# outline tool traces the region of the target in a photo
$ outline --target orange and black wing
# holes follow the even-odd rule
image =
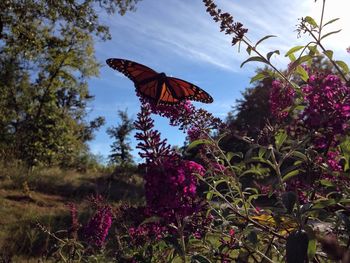
[[[205,103],[211,103],[213,102],[213,98],[205,91],[197,86],[184,80],[176,78],[170,77],[168,77],[165,82],[167,89],[168,92],[164,92],[165,95],[163,100],[162,96],[161,98],[163,101],[165,99],[170,100],[183,100],[185,99],[197,101]],[[167,96],[169,92],[170,96]]]
[[[157,78],[158,73],[152,69],[148,67],[138,63],[128,60],[115,58],[111,58],[106,60],[106,63],[112,68],[119,71],[129,78],[129,79],[133,81],[136,87],[137,87],[138,84],[145,82],[150,81]]]

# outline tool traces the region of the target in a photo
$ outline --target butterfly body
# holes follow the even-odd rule
[[[106,61],[107,64],[114,69],[119,71],[133,81],[137,92],[143,96],[151,100],[157,104],[168,104],[172,105],[177,104],[184,100],[194,100],[206,103],[211,103],[213,100],[209,94],[200,88],[193,84],[181,79],[169,77],[164,73],[159,73],[148,67],[132,61],[123,59],[111,58]]]

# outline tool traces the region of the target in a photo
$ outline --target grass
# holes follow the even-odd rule
[[[70,225],[70,216],[67,204],[71,202],[76,203],[78,211],[86,211],[88,204],[86,200],[89,196],[99,194],[103,195],[113,207],[123,202],[138,204],[143,202],[143,180],[136,174],[125,176],[111,176],[97,172],[85,173],[80,173],[73,171],[66,171],[55,168],[37,170],[29,175],[21,167],[3,166],[0,169],[0,262],[34,262],[38,262],[40,255],[49,255],[55,241],[36,226],[38,222],[53,233],[67,230]]]

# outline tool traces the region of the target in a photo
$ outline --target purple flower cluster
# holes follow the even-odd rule
[[[320,73],[310,76],[308,83],[302,88],[306,105],[306,106],[300,117],[306,127],[314,132],[314,143],[316,148],[322,149],[326,149],[339,143],[338,140],[339,135],[343,135],[349,130],[350,110],[350,88],[344,85],[338,76],[330,74],[326,75]]]
[[[130,227],[128,233],[130,237],[133,244],[142,246],[145,243],[150,240],[159,240],[163,238],[167,232],[167,227],[162,225],[159,223],[149,223],[147,224],[143,224],[139,225],[136,227]]]
[[[212,16],[214,21],[216,22],[220,22],[220,31],[223,32],[228,35],[235,35],[232,39],[232,45],[234,45],[243,39],[244,35],[248,32],[248,29],[244,28],[242,23],[238,22],[234,22],[232,15],[228,13],[222,13],[221,9],[217,9],[217,7],[213,0],[203,0],[204,3],[207,8],[207,12]]]
[[[71,226],[68,232],[72,238],[77,239],[77,234],[80,227],[79,221],[78,218],[77,208],[75,204],[73,203],[69,203],[68,206],[70,210],[71,220]]]
[[[89,245],[100,248],[104,245],[105,240],[107,236],[112,223],[112,215],[111,208],[107,205],[99,207],[97,211],[84,228],[83,232],[85,240]]]
[[[198,207],[197,200],[197,191],[198,180],[196,175],[203,176],[204,174],[204,168],[200,165],[192,161],[188,161],[174,157],[172,158],[164,159],[161,165],[150,164],[147,168],[147,172],[144,177],[145,181],[145,192],[147,204],[156,215],[160,216],[168,221],[173,222],[175,218],[175,215],[183,218],[192,214],[197,211]]]
[[[282,82],[278,80],[274,80],[272,83],[272,87],[270,92],[270,96],[269,100],[271,112],[275,118],[279,119],[277,120],[282,120],[288,116],[288,111],[286,111],[286,108],[291,107],[294,101],[295,93],[295,92],[293,88],[289,86],[285,86]]]

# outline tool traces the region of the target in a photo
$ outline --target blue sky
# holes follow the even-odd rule
[[[111,57],[129,59],[146,65],[160,72],[164,72],[168,75],[184,79],[199,86],[212,95],[215,101],[211,104],[193,103],[198,107],[202,107],[218,117],[224,119],[243,90],[249,86],[249,78],[254,75],[254,70],[260,65],[252,63],[240,68],[240,64],[248,57],[243,46],[239,53],[237,46],[231,47],[230,38],[219,32],[219,27],[205,11],[205,7],[201,0],[143,0],[138,3],[136,12],[129,12],[123,16],[118,15],[108,16],[101,11],[101,18],[103,23],[110,27],[112,40],[105,42],[96,42],[96,57],[104,65],[100,72],[100,76],[89,81],[90,91],[95,96],[95,100],[90,104],[90,111],[89,118],[103,115],[106,119],[106,125],[97,132],[95,139],[89,145],[93,153],[108,156],[112,141],[106,133],[106,129],[118,123],[117,111],[127,109],[130,116],[135,118],[140,106],[139,101],[135,94],[133,83],[121,74],[108,67],[104,61]],[[235,20],[240,21],[249,31],[247,35],[250,40],[254,42],[266,35],[272,34],[278,37],[269,40],[260,46],[262,52],[266,53],[273,50],[279,49],[283,55],[290,47],[306,42],[307,38],[297,38],[296,27],[297,19],[303,16],[312,15],[318,22],[319,18],[321,0],[315,4],[313,0],[216,0],[217,5],[224,10],[232,14]],[[350,8],[350,0],[328,0],[326,12],[326,17],[340,17],[341,21],[336,22],[335,28],[343,28],[342,32],[326,42],[327,47],[334,50],[336,58],[349,62],[349,57],[345,50],[350,44],[350,18],[346,13]],[[156,128],[161,131],[163,138],[167,138],[170,144],[182,146],[184,141],[185,135],[176,128],[169,126],[167,120],[156,118]],[[288,61],[282,56],[272,58],[276,65],[280,68],[284,68]],[[135,149],[133,153],[136,161],[140,161]],[[132,137],[132,148],[138,143]]]

